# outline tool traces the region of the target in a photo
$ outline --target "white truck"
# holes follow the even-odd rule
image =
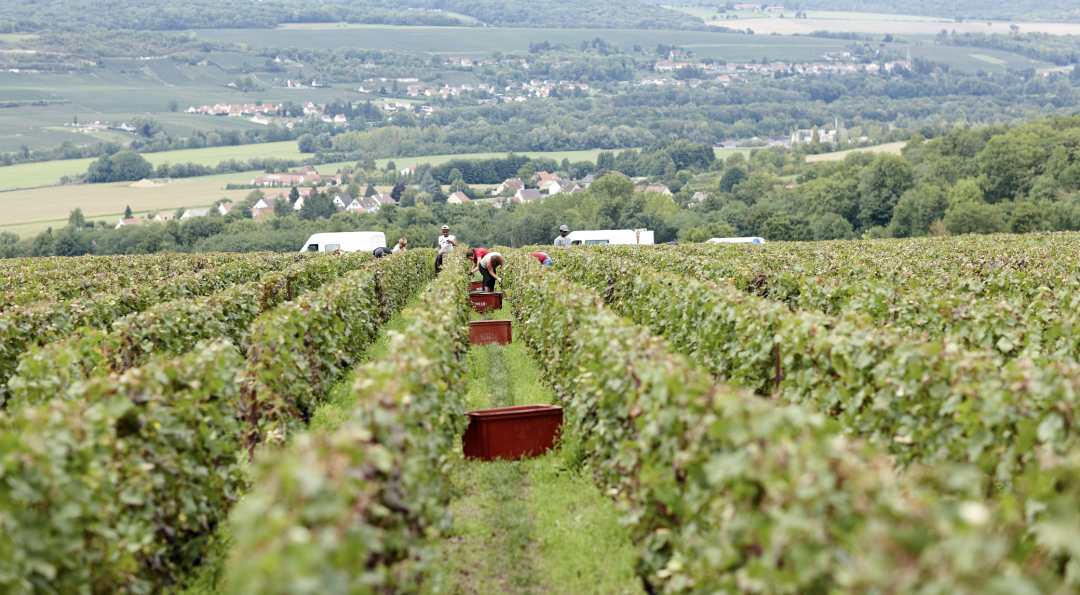
[[[386,238],[384,232],[339,232],[335,233],[317,233],[310,237],[299,252],[331,252],[338,250],[345,252],[350,252],[366,250],[372,251],[379,247],[386,247]]]
[[[712,238],[706,241],[706,243],[745,243],[762,244],[766,243],[764,239],[760,237],[738,237],[736,238]]]
[[[637,230],[609,230],[575,231],[568,234],[572,245],[622,244],[645,244],[650,245],[654,244],[654,232],[643,229]]]

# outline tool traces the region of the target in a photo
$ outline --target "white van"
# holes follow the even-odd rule
[[[745,243],[762,244],[766,243],[764,239],[760,237],[738,237],[736,238],[712,238],[706,241],[706,243]]]
[[[650,245],[654,243],[654,231],[641,229],[639,230],[606,230],[584,231],[575,231],[568,234],[572,245],[622,244],[646,244]]]
[[[310,237],[299,252],[332,252],[338,249],[345,252],[366,251],[373,251],[379,247],[387,247],[386,238],[384,232],[340,232],[336,233],[317,233]]]

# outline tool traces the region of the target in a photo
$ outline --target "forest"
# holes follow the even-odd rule
[[[105,29],[168,30],[219,28],[271,28],[288,23],[338,23],[342,22],[407,26],[468,26],[472,23],[439,11],[463,14],[493,26],[514,27],[661,29],[708,29],[702,20],[683,13],[632,0],[586,0],[582,1],[552,0],[543,4],[518,0],[507,2],[491,0],[416,0],[401,2],[390,0],[346,0],[310,2],[273,1],[253,3],[220,3],[207,0],[194,0],[180,4],[159,0],[145,1],[115,0],[103,11],[100,3],[92,0],[52,0],[30,3],[17,0],[2,0],[0,4],[0,33],[45,30],[75,30],[91,26]]]
[[[719,161],[686,141],[662,141],[643,149],[601,154],[596,162],[528,160],[517,170],[517,176],[551,169],[564,176],[594,174],[598,179],[585,191],[550,196],[539,202],[496,208],[487,202],[459,205],[445,204],[446,192],[436,183],[454,181],[452,188],[483,198],[468,186],[507,175],[524,159],[514,156],[469,165],[459,162],[417,171],[418,186],[397,185],[394,192],[403,206],[388,206],[375,213],[335,213],[330,203],[336,189],[324,188],[298,212],[284,206],[267,220],[256,222],[240,208],[225,215],[110,230],[108,222],[84,222],[80,213],[67,227],[21,241],[11,233],[0,239],[0,251],[4,256],[223,251],[294,250],[313,232],[359,229],[382,230],[390,237],[408,237],[411,247],[432,245],[442,224],[450,225],[459,239],[473,245],[525,245],[550,242],[560,224],[576,229],[648,228],[655,232],[656,241],[700,242],[712,237],[760,235],[771,241],[904,237],[978,233],[1080,230],[1080,115],[1035,121],[1016,127],[957,128],[935,139],[913,136],[899,154],[855,152],[838,161],[808,165],[804,153],[783,148],[757,149]],[[372,183],[386,179],[372,164],[359,163],[342,171],[356,176],[346,191],[355,196],[373,193]],[[608,171],[647,176],[655,185],[667,185],[673,195],[637,192],[632,181]],[[250,208],[263,194],[254,189],[245,202]]]

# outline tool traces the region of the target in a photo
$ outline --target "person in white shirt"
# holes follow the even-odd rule
[[[565,225],[561,225],[559,232],[559,236],[555,238],[554,242],[554,246],[567,248],[571,247],[571,239],[568,237],[569,231],[568,227]]]
[[[457,245],[456,236],[450,234],[448,225],[444,225],[442,228],[442,235],[439,236],[437,241],[440,252],[448,251]],[[444,251],[444,248],[447,244],[452,245]]]
[[[435,273],[438,274],[441,269],[444,255],[456,247],[457,243],[456,236],[449,234],[449,227],[446,225],[442,225],[442,234],[438,238],[438,253],[435,262]]]
[[[497,252],[490,252],[478,261],[478,267],[483,279],[483,291],[494,292],[495,281],[501,281],[501,279],[496,273],[497,267],[504,264],[504,260],[501,254]]]
[[[392,253],[405,252],[407,249],[407,239],[404,237],[402,237],[392,250]]]

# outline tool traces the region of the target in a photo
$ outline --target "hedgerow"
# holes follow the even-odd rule
[[[139,365],[152,355],[177,355],[187,352],[200,341],[222,338],[230,339],[234,345],[242,345],[251,323],[261,314],[288,300],[319,287],[374,259],[366,252],[302,259],[281,271],[268,271],[257,281],[233,285],[204,297],[186,298],[159,303],[142,312],[131,314],[113,322],[109,331],[86,328],[75,332],[70,338],[40,346],[31,346],[20,359],[16,375],[9,381],[10,399],[17,402],[37,402],[61,395],[76,380],[92,376],[103,376]]]
[[[378,260],[370,266],[353,272],[336,281],[264,313],[250,326],[244,346],[247,356],[244,377],[242,414],[247,423],[245,442],[250,447],[267,438],[278,441],[308,421],[312,411],[342,372],[356,365],[366,346],[373,341],[380,326],[405,304],[409,297],[432,277],[434,252],[430,250],[413,250]]]
[[[568,436],[581,444],[587,466],[619,505],[640,552],[638,572],[653,591],[746,593],[911,592],[913,586],[932,585],[931,592],[980,593],[1003,588],[1049,592],[1077,581],[1059,562],[1069,557],[1068,546],[1045,531],[1034,543],[1028,532],[1051,526],[1075,526],[1069,519],[1076,507],[1063,494],[1075,492],[1075,480],[1038,486],[1026,480],[1041,474],[1018,476],[1017,490],[999,499],[986,498],[977,469],[963,466],[911,466],[902,474],[870,445],[845,438],[835,422],[800,406],[784,406],[713,384],[711,374],[666,351],[664,342],[605,309],[600,296],[574,286],[538,266],[530,256],[515,253],[508,256],[508,295],[527,342],[538,352],[537,357],[567,411]],[[1043,476],[1070,477],[1076,467],[1051,464],[1052,452],[1041,448]],[[1060,508],[1025,518],[1020,491],[1032,502],[1054,500]]]
[[[823,247],[741,246],[618,247],[616,254],[646,265],[701,280],[710,280],[787,306],[793,311],[820,311],[829,315],[864,319],[875,327],[894,330],[918,340],[949,340],[972,350],[990,350],[1003,360],[1025,357],[1080,361],[1080,298],[1077,293],[1080,283],[1075,255],[1080,245],[1075,234],[1047,234],[1021,242],[1003,238],[998,246],[977,238],[871,243],[831,243]],[[762,309],[775,309],[767,303],[761,303]]]
[[[236,415],[242,361],[232,344],[217,341],[173,361],[159,361],[106,378],[93,378],[72,388],[70,401],[54,400],[41,405],[20,407],[0,414],[0,589],[7,593],[158,593],[181,585],[208,552],[216,525],[238,499],[245,483],[240,461],[243,454]]]
[[[468,346],[465,262],[459,249],[449,254],[441,274],[421,297],[420,306],[406,313],[404,330],[392,334],[387,358],[361,366],[356,373],[357,408],[352,419],[328,435],[300,435],[294,448],[259,457],[255,472],[257,486],[233,514],[235,541],[225,591],[237,594],[291,594],[304,591],[330,594],[414,592],[430,566],[429,545],[450,522],[446,507],[450,497],[443,479],[448,454],[464,427],[465,355]]]
[[[144,311],[157,304],[173,300],[207,295],[237,283],[246,283],[259,279],[265,272],[279,270],[300,259],[311,257],[299,255],[249,254],[243,257],[207,270],[173,277],[161,282],[124,289],[116,293],[102,293],[86,298],[80,298],[59,302],[41,302],[30,306],[12,308],[0,314],[0,406],[8,400],[7,382],[14,373],[20,356],[32,345],[40,345],[66,338],[82,327],[105,329],[114,321],[128,314]]]
[[[169,254],[133,255],[106,257],[96,256],[6,259],[0,262],[0,311],[19,305],[30,305],[38,301],[60,301],[91,296],[97,293],[111,293],[149,283],[164,281],[177,276],[194,273],[242,259],[246,255],[227,253],[204,254]]]
[[[986,352],[971,352],[950,341],[914,340],[859,318],[835,318],[812,312],[791,312],[785,307],[741,292],[729,286],[691,279],[641,266],[640,261],[622,250],[580,251],[560,255],[558,266],[563,274],[605,292],[606,300],[619,312],[669,338],[672,344],[723,379],[793,403],[802,403],[837,418],[851,432],[894,454],[901,461],[953,461],[974,463],[987,474],[986,484],[1009,480],[1034,460],[1030,447],[1040,444],[1061,455],[1078,446],[1072,413],[1080,403],[1080,365],[1017,358],[1004,361]]]

